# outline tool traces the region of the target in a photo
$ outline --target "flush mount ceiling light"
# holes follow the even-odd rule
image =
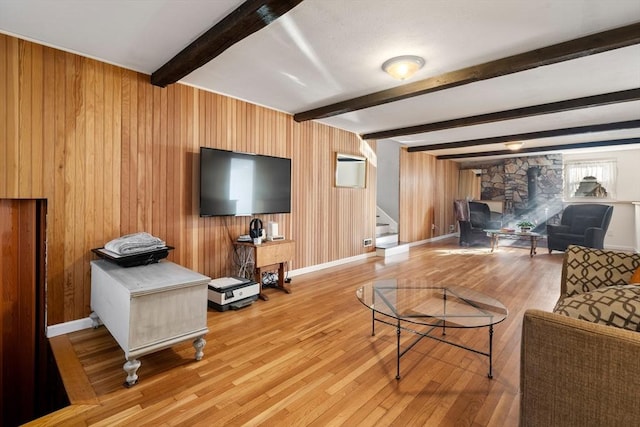
[[[512,151],[516,151],[520,149],[523,145],[523,142],[511,142],[509,143],[505,143],[505,145],[508,149]]]
[[[424,66],[425,60],[419,56],[409,55],[405,55],[392,58],[385,61],[382,65],[382,69],[395,79],[402,80],[408,79]]]

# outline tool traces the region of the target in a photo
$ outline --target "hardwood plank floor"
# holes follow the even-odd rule
[[[339,426],[514,426],[518,425],[521,316],[526,308],[552,309],[558,295],[563,253],[548,255],[544,248],[532,259],[527,248],[501,248],[491,255],[488,248],[460,248],[454,238],[411,248],[410,252],[385,259],[376,257],[292,278],[292,294],[266,289],[270,298],[238,311],[208,312],[209,330],[204,358],[196,363],[193,348],[188,342],[141,358],[140,382],[130,389],[124,388],[123,353],[104,327],[76,332],[67,336],[99,403],[93,405],[80,402],[34,422],[40,425],[95,425],[234,426],[238,425]],[[402,380],[395,380],[395,328],[377,325],[375,338],[371,336],[371,313],[355,297],[356,286],[374,278],[423,278],[437,283],[462,285],[494,296],[509,308],[509,317],[494,328],[494,379],[487,379],[487,358],[434,340],[423,340],[402,358]],[[486,347],[488,338],[484,330],[452,330],[447,337],[473,346]],[[59,357],[71,357],[69,350]]]

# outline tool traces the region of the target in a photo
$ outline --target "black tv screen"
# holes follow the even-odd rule
[[[200,152],[200,216],[241,216],[258,214],[291,213],[291,159],[244,153],[201,147]]]

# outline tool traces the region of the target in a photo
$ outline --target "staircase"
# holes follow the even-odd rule
[[[377,256],[385,257],[407,252],[409,249],[409,245],[398,241],[398,233],[391,228],[390,224],[382,222],[378,222],[376,225],[376,236],[375,243]]]

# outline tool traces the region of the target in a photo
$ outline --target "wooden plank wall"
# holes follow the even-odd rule
[[[375,237],[376,211],[376,182],[375,141],[360,141],[355,146],[350,134],[316,123],[306,123],[293,125],[293,157],[304,167],[294,168],[293,180],[295,189],[292,202],[294,211],[307,212],[305,216],[296,216],[294,235],[304,230],[316,230],[308,235],[311,239],[297,251],[303,251],[302,256],[311,265],[321,264],[334,260],[350,257],[363,251],[362,240]],[[337,152],[360,155],[369,158],[365,189],[335,187],[335,157]],[[336,240],[342,243],[336,245]]]
[[[278,221],[282,234],[299,242],[290,268],[301,268],[366,253],[374,249],[362,247],[362,239],[375,234],[375,141],[364,143],[354,134],[314,123],[295,123],[289,115],[176,83],[165,89],[150,86],[149,76],[0,34],[0,198],[47,198],[47,291],[48,325],[84,318],[90,313],[90,250],[120,235],[143,230],[162,237],[175,248],[168,259],[213,277],[225,276],[235,271],[231,258],[233,239],[247,231],[250,218],[219,217],[202,219],[198,215],[198,147],[205,146],[293,158],[292,214],[259,216],[264,221]],[[336,151],[365,155],[370,159],[367,189],[340,189],[333,187],[333,157]]]
[[[457,223],[453,206],[453,201],[457,198],[459,182],[459,163],[450,161],[436,160],[435,194],[434,201],[434,222],[436,226],[435,236],[439,236],[451,233],[450,226],[454,225],[454,230],[457,230]]]
[[[458,181],[458,163],[438,160],[433,156],[423,153],[409,153],[405,147],[400,150],[400,206],[399,239],[404,242],[414,242],[440,236],[449,233],[448,228],[449,224],[455,224],[455,217],[453,211],[453,201],[457,193]]]

